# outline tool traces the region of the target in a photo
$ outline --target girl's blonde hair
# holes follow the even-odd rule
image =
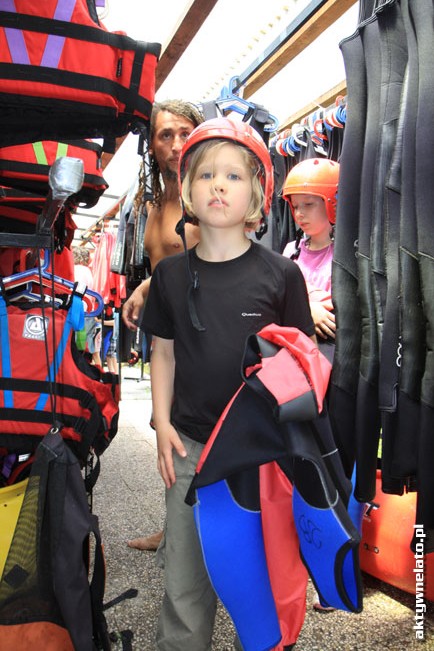
[[[181,197],[186,214],[190,217],[193,224],[197,225],[199,221],[193,211],[191,196],[191,192],[192,184],[199,166],[207,154],[212,152],[215,153],[225,145],[230,144],[240,148],[246,168],[250,170],[252,183],[252,194],[250,202],[245,218],[245,224],[251,228],[255,228],[263,217],[264,195],[263,187],[260,178],[264,173],[261,165],[256,156],[248,149],[244,146],[226,139],[212,139],[198,144],[192,151],[187,158],[185,162],[185,172],[182,179]]]

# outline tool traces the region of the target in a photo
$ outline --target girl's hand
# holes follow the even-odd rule
[[[335,339],[336,325],[335,320],[335,316],[332,311],[333,307],[331,300],[327,301],[315,302],[310,302],[311,315],[314,322],[316,335],[321,338],[324,339],[330,338]]]
[[[176,478],[173,461],[173,453],[178,454],[182,457],[186,457],[187,454],[182,442],[175,428],[169,423],[166,425],[157,427],[157,449],[158,457],[157,464],[158,470],[167,488],[169,488],[176,482]]]

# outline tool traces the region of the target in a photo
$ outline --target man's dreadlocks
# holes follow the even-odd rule
[[[151,116],[150,125],[150,133],[149,137],[151,143],[155,132],[156,119],[159,112],[166,111],[189,120],[196,126],[203,122],[203,118],[200,112],[194,104],[180,100],[166,100],[166,101],[154,103]],[[155,158],[150,154],[150,166],[152,197],[151,202],[156,207],[161,207],[163,191],[161,184],[161,174],[159,166]],[[142,165],[139,176],[139,187],[134,202],[136,213],[142,208],[146,183],[145,175],[146,171]]]

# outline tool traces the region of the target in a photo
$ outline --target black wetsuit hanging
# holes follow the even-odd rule
[[[432,153],[434,146],[434,135],[432,126],[434,122],[434,85],[432,63],[434,51],[434,6],[430,0],[420,0],[409,4],[410,12],[415,29],[418,48],[419,76],[418,110],[416,124],[416,150],[415,187],[418,258],[425,338],[419,346],[425,345],[425,362],[420,393],[420,432],[418,466],[418,495],[416,521],[424,524],[426,536],[425,551],[434,551],[434,474],[432,470],[432,461],[434,457],[434,250],[433,225],[434,186],[433,182],[434,168]]]
[[[360,357],[361,319],[357,289],[358,285],[357,254],[361,170],[363,159],[363,148],[365,132],[367,95],[365,66],[360,63],[364,57],[360,26],[354,34],[341,42],[340,46],[344,59],[347,82],[348,109],[345,133],[340,160],[339,200],[337,207],[337,221],[339,225],[335,233],[334,253],[332,267],[332,280],[337,328],[334,360],[329,393],[330,418],[333,426],[334,435],[340,451],[346,473],[351,476],[355,457],[354,438],[356,407],[357,382]]]

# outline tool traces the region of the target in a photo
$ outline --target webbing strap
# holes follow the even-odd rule
[[[1,376],[9,378],[11,377],[11,361],[10,352],[9,329],[7,310],[6,303],[2,295],[0,297],[0,331],[1,353]],[[4,391],[4,404],[7,409],[13,407],[13,395],[12,391]]]
[[[65,41],[65,37],[51,34],[48,37],[41,62],[41,66],[56,68],[58,67]],[[56,20],[70,22],[75,5],[75,0],[59,0],[53,17]]]
[[[44,143],[40,141],[32,143],[32,145],[37,163],[41,165],[45,165],[48,166],[49,164],[44,147]],[[56,160],[61,157],[67,156],[68,146],[67,144],[62,142],[57,142]]]
[[[84,328],[84,309],[81,296],[74,294],[72,296],[72,303],[68,311],[62,334],[53,359],[47,374],[46,381],[53,383],[55,382],[57,370],[59,369],[66,349],[71,331]],[[40,395],[35,406],[35,410],[42,410],[45,408],[49,395],[45,393]]]
[[[151,114],[152,104],[148,98],[138,97],[136,92],[131,93],[130,89],[125,87],[113,80],[86,74],[57,69],[52,71],[52,77],[50,83],[63,87],[106,94],[116,98],[125,105],[129,105],[136,100],[136,109],[147,116]],[[26,83],[30,82],[47,83],[46,72],[39,66],[26,66],[25,70],[22,66],[0,62],[0,79],[8,80],[12,79],[21,80],[25,79]],[[90,104],[94,115],[99,113],[103,116],[108,113],[111,117],[115,111],[113,107],[98,106]],[[4,101],[16,98],[21,107],[23,96],[19,94],[13,96],[5,94]],[[71,110],[75,110],[76,106],[83,102],[81,98],[77,96],[76,101],[69,100],[71,104]],[[27,105],[30,101],[38,107],[38,99],[31,95],[25,97]],[[64,107],[65,100],[52,99],[53,111],[57,104]],[[40,98],[40,105],[44,106],[44,98]]]
[[[68,145],[65,143],[59,142],[57,148],[56,156],[56,160],[59,158],[66,156],[67,156],[68,149]]]
[[[10,52],[13,63],[18,63],[30,65],[30,61],[24,37],[23,31],[15,28],[6,28],[5,31]],[[47,39],[40,65],[46,67],[56,68],[58,67],[65,41],[65,36],[50,34]],[[76,0],[58,0],[53,19],[56,20],[70,22],[75,5]],[[14,0],[3,0],[3,9],[13,13],[17,13]]]
[[[15,63],[26,64],[30,64],[30,62],[24,38],[23,31],[13,28],[5,28],[5,33],[11,56],[12,61]],[[3,0],[3,9],[16,14],[16,9],[14,0]]]
[[[139,44],[140,49],[144,48],[146,52],[157,57],[161,54],[161,44],[152,42],[136,41],[125,34],[113,32],[109,32],[97,27],[64,21],[55,21],[52,19],[34,15],[26,14],[19,14],[19,20],[20,30],[39,32],[45,34],[51,34],[64,36],[87,42],[96,43],[113,47],[122,50],[136,50]],[[6,28],[10,27],[16,29],[17,19],[14,10],[10,12],[0,12],[0,26]]]
[[[48,161],[46,155],[43,144],[43,142],[39,141],[40,142],[36,142],[32,143],[32,145],[36,159],[38,164],[47,165],[48,165]]]

